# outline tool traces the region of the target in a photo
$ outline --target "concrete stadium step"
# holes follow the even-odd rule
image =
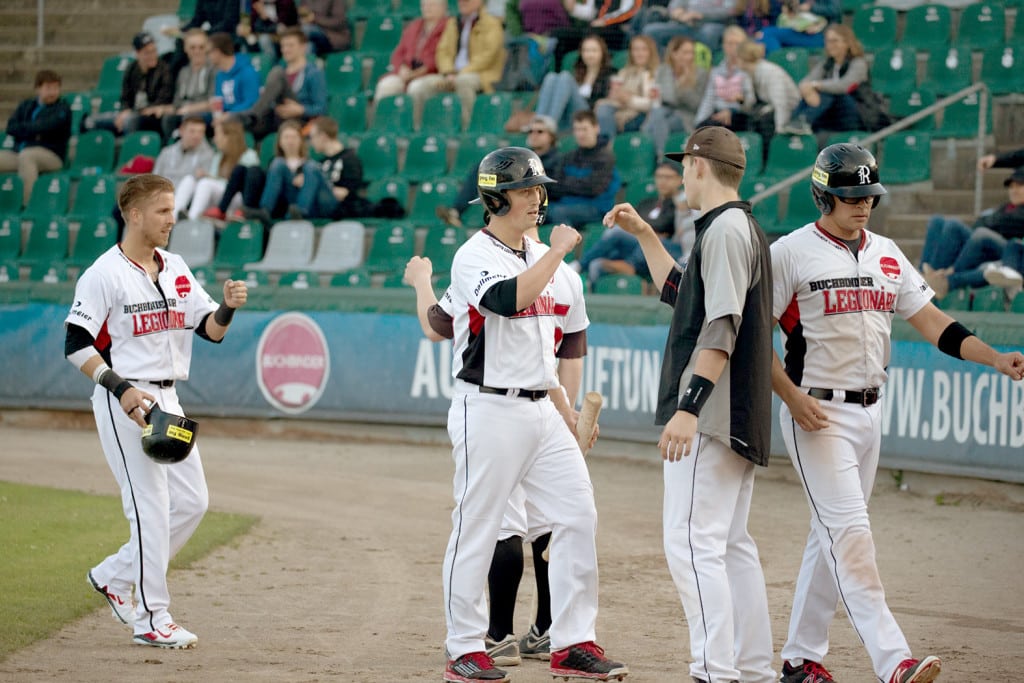
[[[928,220],[934,215],[940,214],[950,218],[955,218],[970,226],[975,219],[970,214],[933,212],[934,213],[912,213],[890,214],[883,229],[879,229],[880,233],[895,240],[903,245],[905,240],[912,239],[924,239]]]

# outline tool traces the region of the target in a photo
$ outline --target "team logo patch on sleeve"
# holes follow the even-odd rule
[[[175,280],[175,286],[177,294],[179,298],[184,298],[191,292],[191,284],[186,275],[179,275]]]
[[[895,258],[888,256],[880,257],[879,265],[883,274],[893,280],[898,280],[901,276],[901,269],[898,262]]]

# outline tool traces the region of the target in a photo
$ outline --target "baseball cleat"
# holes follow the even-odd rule
[[[805,661],[802,665],[793,666],[788,662],[784,662],[780,683],[835,683],[831,674],[821,663],[810,661]]]
[[[567,681],[571,679],[602,680],[616,679],[621,681],[629,674],[628,668],[623,664],[607,659],[604,654],[604,650],[591,640],[556,651],[552,651],[550,657],[550,673],[556,679],[561,678]]]
[[[525,636],[519,641],[519,652],[522,658],[546,660],[550,660],[551,656],[550,651],[550,637],[547,631],[542,634],[538,632],[536,625],[533,625]]]
[[[932,683],[938,676],[941,670],[941,660],[934,656],[928,656],[920,660],[912,659],[903,660],[897,667],[890,679],[890,683]]]
[[[513,634],[509,634],[500,641],[495,641],[489,637],[485,637],[485,645],[487,655],[492,658],[494,665],[499,666],[515,666],[520,664],[521,660],[518,641]]]
[[[169,623],[151,632],[135,634],[132,643],[170,649],[191,649],[197,645],[198,639],[196,635],[173,623]]]
[[[127,625],[131,623],[134,618],[134,606],[131,596],[116,593],[110,590],[108,586],[100,586],[93,576],[91,570],[87,573],[87,579],[91,587],[97,592],[104,596],[111,610],[113,618],[123,624]]]
[[[444,675],[444,681],[452,683],[473,683],[477,681],[489,681],[499,683],[506,683],[510,680],[506,672],[495,667],[492,659],[484,651],[468,653],[454,660],[449,660]]]

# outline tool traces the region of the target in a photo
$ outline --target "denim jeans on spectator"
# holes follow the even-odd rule
[[[566,203],[562,201],[556,201],[549,204],[545,223],[557,225],[563,223],[571,226],[579,230],[586,224],[600,222],[607,211],[588,203]]]
[[[714,52],[720,47],[721,39],[726,24],[708,21],[703,21],[693,26],[676,21],[648,23],[643,30],[643,34],[650,36],[657,43],[660,53],[664,51],[671,39],[676,36],[685,36],[702,43]]]
[[[612,141],[618,132],[615,117],[618,108],[614,105],[605,103],[597,106],[596,115],[598,122],[600,133],[599,144]],[[646,118],[646,113],[641,113],[636,116],[625,123],[621,132],[639,131]]]
[[[572,115],[577,111],[591,108],[588,101],[579,92],[579,85],[576,81],[572,71],[545,74],[539,93],[535,111],[536,115],[546,115],[552,117],[557,123],[560,131],[567,131],[571,129]]]
[[[846,94],[838,94],[820,93],[820,102],[818,106],[812,107],[802,100],[791,115],[791,121],[801,117],[807,121],[815,132],[822,130],[831,131],[860,130],[863,125],[853,97]]]
[[[333,186],[319,165],[312,161],[307,161],[303,166],[304,182],[297,195],[295,202],[302,211],[305,216],[312,218],[328,218],[332,216],[340,203],[335,197],[332,190]]]
[[[1024,241],[1017,239],[1009,241],[1004,248],[1001,259],[1004,265],[1011,268],[1019,273],[1024,274]]]
[[[766,55],[771,53],[783,47],[824,48],[824,30],[816,34],[803,33],[790,28],[774,26],[763,28],[762,37],[757,41],[764,45]]]
[[[661,106],[656,106],[648,114],[640,130],[652,139],[658,159],[664,153],[666,142],[671,133],[678,132],[686,130],[684,121],[679,111],[669,107]]]
[[[260,201],[260,208],[264,209],[276,218],[283,215],[289,205],[296,204],[299,190],[293,183],[296,173],[291,170],[283,159],[277,158],[272,161],[267,173],[266,181]]]
[[[966,287],[983,287],[987,284],[983,276],[981,266],[985,263],[1001,259],[1007,240],[991,229],[982,227],[971,229],[958,220],[934,215],[929,221],[922,256],[922,263],[937,269],[953,267],[954,271],[948,278],[950,289]]]

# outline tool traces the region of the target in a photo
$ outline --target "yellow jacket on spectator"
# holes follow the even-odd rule
[[[501,79],[506,56],[504,30],[501,21],[481,10],[470,31],[469,50],[469,62],[463,71],[479,74],[483,92],[493,92],[495,83]],[[459,47],[460,32],[457,18],[452,16],[448,20],[437,49],[436,60],[439,74],[456,73],[455,62]]]

